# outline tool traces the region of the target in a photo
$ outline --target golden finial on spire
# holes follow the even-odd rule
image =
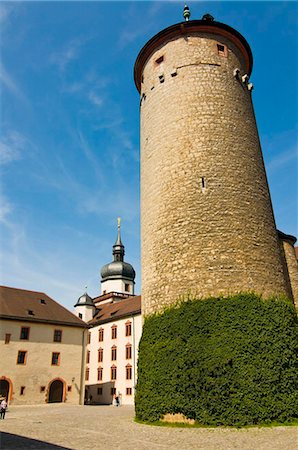
[[[119,216],[117,220],[118,224],[118,229],[120,229],[121,222],[121,218]]]

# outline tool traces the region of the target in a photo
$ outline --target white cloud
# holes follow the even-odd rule
[[[93,91],[90,91],[88,97],[91,102],[98,107],[102,106],[103,104],[103,98],[97,94]]]
[[[291,148],[279,154],[270,160],[267,166],[268,171],[272,172],[293,162],[296,161],[296,167],[297,165],[298,150],[296,146],[293,148]]]
[[[11,147],[8,145],[2,142],[0,142],[0,165],[3,165],[11,162],[20,158],[20,154],[17,148]]]
[[[4,195],[3,193],[0,193],[0,222],[6,224],[9,215],[12,211],[13,210],[12,205]]]
[[[79,39],[75,39],[65,45],[64,49],[60,51],[55,52],[50,55],[49,60],[51,64],[57,65],[62,72],[67,68],[68,64],[75,60],[79,57],[80,51],[83,44],[83,43],[84,42]]]
[[[103,184],[104,182],[104,175],[103,170],[100,164],[99,163],[98,156],[94,154],[94,153],[87,142],[81,131],[78,131],[79,145],[80,147],[83,151],[85,156],[89,162],[91,166],[91,168],[94,172],[96,176],[97,180],[98,183]]]
[[[156,22],[161,10],[164,6],[163,1],[157,2],[147,2],[148,8],[146,14],[146,22],[142,21],[138,22],[135,18],[139,15],[136,4],[132,3],[129,9],[125,11],[125,17],[127,24],[123,28],[120,34],[118,42],[118,48],[121,50],[129,44],[145,34],[151,30],[154,30]],[[131,25],[133,20],[133,26]]]
[[[20,100],[27,102],[27,100],[23,92],[19,87],[13,78],[8,72],[3,63],[0,63],[0,80],[4,86]]]
[[[18,132],[14,131],[9,131],[2,139],[0,142],[0,165],[7,164],[20,159],[25,148],[28,142],[26,138]]]
[[[1,27],[5,26],[8,22],[9,24],[9,19],[19,6],[19,4],[20,3],[14,4],[10,2],[1,2],[0,5],[0,21]]]

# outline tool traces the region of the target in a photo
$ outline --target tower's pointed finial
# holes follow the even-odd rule
[[[116,243],[121,244],[121,238],[120,229],[121,223],[121,219],[119,216],[117,219],[117,229],[118,227],[117,235],[117,239]]]
[[[121,240],[121,236],[120,229],[121,221],[120,217],[118,217],[117,222],[118,231],[117,232],[117,239],[113,247],[113,253],[115,260],[119,261],[123,261],[124,251],[124,247]]]
[[[188,21],[190,17],[191,14],[189,8],[185,2],[185,4],[183,14],[183,16],[186,22],[187,21]]]

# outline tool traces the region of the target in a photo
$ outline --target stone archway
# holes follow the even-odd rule
[[[11,398],[12,389],[12,385],[11,381],[7,378],[5,377],[1,377],[0,380],[0,397],[5,397],[6,401],[8,402]]]
[[[50,383],[48,393],[49,391],[48,398],[48,403],[64,402],[65,392],[65,383],[60,379],[55,379]]]

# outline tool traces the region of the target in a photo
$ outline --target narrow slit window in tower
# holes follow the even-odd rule
[[[161,64],[164,60],[164,56],[161,56],[155,60],[155,64],[157,65]]]
[[[206,181],[205,177],[201,177],[201,190],[204,194],[206,187]]]

